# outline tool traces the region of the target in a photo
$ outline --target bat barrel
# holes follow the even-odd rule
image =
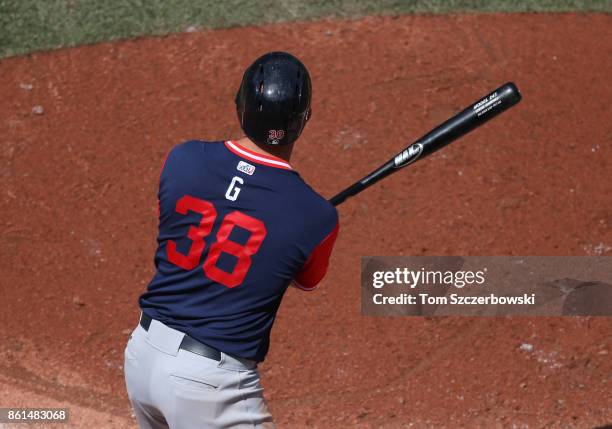
[[[445,146],[468,133],[518,103],[522,98],[518,89],[514,83],[510,82],[503,85],[475,103],[420,138],[417,142],[423,146],[422,151],[421,158]]]

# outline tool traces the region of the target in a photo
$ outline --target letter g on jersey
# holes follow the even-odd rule
[[[232,201],[236,201],[241,190],[241,188],[236,186],[236,183],[243,184],[244,184],[244,180],[240,177],[234,176],[225,194],[225,198],[228,200]]]

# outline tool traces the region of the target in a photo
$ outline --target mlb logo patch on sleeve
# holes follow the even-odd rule
[[[237,170],[249,175],[253,175],[255,170],[255,166],[243,161],[240,161],[237,166]]]

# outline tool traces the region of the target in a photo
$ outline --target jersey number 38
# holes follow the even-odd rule
[[[224,286],[231,288],[238,286],[243,282],[251,265],[251,258],[259,249],[267,233],[264,222],[238,211],[234,211],[224,216],[216,236],[216,241],[211,244],[206,258],[203,264],[204,273],[210,279]],[[187,255],[178,252],[176,242],[169,240],[167,244],[167,256],[169,261],[175,265],[186,270],[192,270],[198,266],[206,245],[205,238],[209,236],[217,216],[217,212],[213,204],[207,201],[187,195],[177,201],[175,211],[185,216],[189,211],[203,215],[198,226],[190,226],[187,236],[192,242]],[[222,253],[226,253],[234,256],[237,260],[232,271],[228,272],[221,269],[216,265]],[[228,238],[236,225],[250,232],[250,236],[245,244],[240,244]]]

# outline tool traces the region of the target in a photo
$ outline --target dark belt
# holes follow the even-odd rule
[[[206,345],[185,334],[181,343],[179,349],[185,350],[217,361],[221,361],[221,352],[216,349]],[[142,312],[140,322],[140,326],[147,332],[153,319]]]

